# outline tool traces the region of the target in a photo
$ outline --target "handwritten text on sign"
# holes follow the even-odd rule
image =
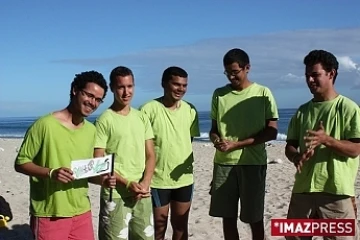
[[[90,177],[97,176],[111,172],[112,159],[112,155],[107,155],[107,156],[81,160],[76,160],[72,161],[71,165],[71,169],[73,172],[73,176],[77,179],[89,178]]]

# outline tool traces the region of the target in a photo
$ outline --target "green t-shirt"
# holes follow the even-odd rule
[[[26,133],[15,163],[19,165],[31,162],[39,166],[55,169],[61,167],[71,168],[71,160],[87,159],[93,157],[93,152],[95,136],[95,128],[93,124],[85,120],[83,126],[78,129],[70,129],[61,124],[51,113],[36,120]],[[91,209],[90,202],[88,195],[88,179],[76,180],[66,184],[46,178],[30,177],[30,213],[35,216],[42,217],[72,217],[86,212]]]
[[[219,133],[221,138],[233,141],[240,141],[252,137],[264,129],[266,125],[266,120],[271,119],[278,119],[278,112],[276,102],[271,92],[268,88],[254,82],[253,84],[241,91],[233,90],[229,85],[216,89],[213,94],[211,110],[211,119],[216,120]],[[216,150],[214,158],[214,163],[229,165],[263,165],[267,164],[267,155],[264,143],[229,152],[223,152]]]
[[[155,140],[156,166],[151,186],[154,188],[171,189],[187,186],[193,183],[193,164],[194,160],[191,139],[191,137],[195,137],[200,135],[199,128],[198,114],[194,106],[184,101],[180,101],[180,107],[174,110],[167,109],[158,98],[147,103],[141,107],[141,111],[145,112],[149,118],[154,132]]]
[[[310,101],[300,107],[290,121],[287,136],[287,140],[299,140],[300,152],[304,152],[306,149],[304,138],[306,134],[306,130],[317,130],[320,121],[323,121],[323,125],[327,134],[332,137],[338,140],[345,140],[353,138],[360,138],[360,110],[356,103],[345,97],[340,95],[331,101],[319,102]],[[354,185],[358,169],[359,161],[359,157],[351,158],[339,155],[330,149],[322,145],[315,149],[314,156],[304,163],[300,174],[296,172],[293,193],[314,192],[324,192],[332,194],[354,196]]]
[[[105,149],[106,154],[110,154],[115,153],[114,171],[124,178],[130,181],[134,181],[138,182],[142,179],[145,168],[146,158],[145,145],[145,141],[153,138],[153,132],[149,120],[146,115],[137,110],[138,109],[131,108],[128,115],[121,115],[110,109],[105,110],[97,119],[95,122],[97,132],[96,137],[95,148],[101,148]],[[131,196],[131,193],[123,186],[117,186],[116,191],[113,192],[113,198],[125,198]],[[108,198],[109,192],[108,188],[102,188],[101,192],[103,198]]]

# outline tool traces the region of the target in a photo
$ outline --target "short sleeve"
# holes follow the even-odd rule
[[[295,114],[291,119],[288,126],[287,137],[286,141],[287,140],[294,140],[299,141],[300,136],[299,135],[299,129],[298,125],[297,116],[298,113],[295,113]]]
[[[345,124],[344,129],[344,135],[346,140],[350,139],[359,138],[360,138],[360,110],[358,106],[356,105],[350,112],[354,113],[353,114],[343,118],[348,119],[347,124]]]
[[[265,118],[268,119],[277,119],[279,118],[277,104],[275,99],[271,91],[267,88],[266,88],[265,92],[265,96],[267,97],[265,109]]]
[[[191,121],[192,123],[190,129],[190,133],[192,137],[195,137],[200,136],[199,122],[199,118],[198,113],[195,107],[193,106],[191,106],[190,112],[191,117]]]
[[[215,90],[212,97],[211,108],[211,119],[213,120],[217,120],[218,110],[218,95],[216,90]]]
[[[33,160],[41,149],[44,140],[45,132],[45,128],[44,124],[42,120],[37,120],[27,131],[24,137],[24,139],[20,148],[17,156],[14,164],[21,165],[29,162],[33,162]]]
[[[152,127],[150,121],[148,117],[145,113],[141,113],[142,115],[142,120],[144,124],[145,128],[145,140],[153,139],[154,137],[154,135]]]
[[[96,131],[95,144],[95,148],[99,148],[106,149],[107,144],[109,136],[109,126],[110,125],[106,124],[106,119],[102,118],[102,116],[100,116],[95,122]]]
[[[151,111],[148,110],[148,105],[144,105],[140,107],[139,110],[140,112],[144,114],[149,118],[149,119],[151,123],[152,114],[151,116]]]

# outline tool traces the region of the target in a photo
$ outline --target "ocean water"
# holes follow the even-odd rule
[[[0,120],[0,138],[22,138],[25,134],[25,133],[28,128],[38,117],[2,117]],[[293,114],[295,113],[296,109],[279,109],[279,118],[278,127],[279,131],[278,132],[277,141],[286,141],[286,135],[288,124]],[[199,122],[200,126],[201,136],[194,140],[201,141],[209,141],[209,135],[208,133],[210,129],[211,125],[210,112],[206,111],[202,111],[204,112],[199,112]],[[96,119],[97,115],[93,115],[87,119],[92,122]]]

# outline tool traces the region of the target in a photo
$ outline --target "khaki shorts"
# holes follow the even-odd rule
[[[210,189],[211,199],[209,215],[214,217],[231,218],[237,218],[239,214],[239,199],[240,201],[240,220],[246,223],[255,223],[263,220],[264,210],[265,186],[267,165],[226,165],[214,164],[212,185]]]
[[[287,218],[290,219],[302,218],[319,219],[334,219],[338,218],[343,219],[356,219],[356,210],[355,198],[347,196],[329,194],[325,193],[308,193],[300,194],[296,193],[292,194],[289,206]],[[356,236],[351,237],[347,236],[331,237],[323,237],[324,240],[358,240],[358,230],[356,227]],[[287,240],[307,240],[313,239],[310,237],[286,237]]]

